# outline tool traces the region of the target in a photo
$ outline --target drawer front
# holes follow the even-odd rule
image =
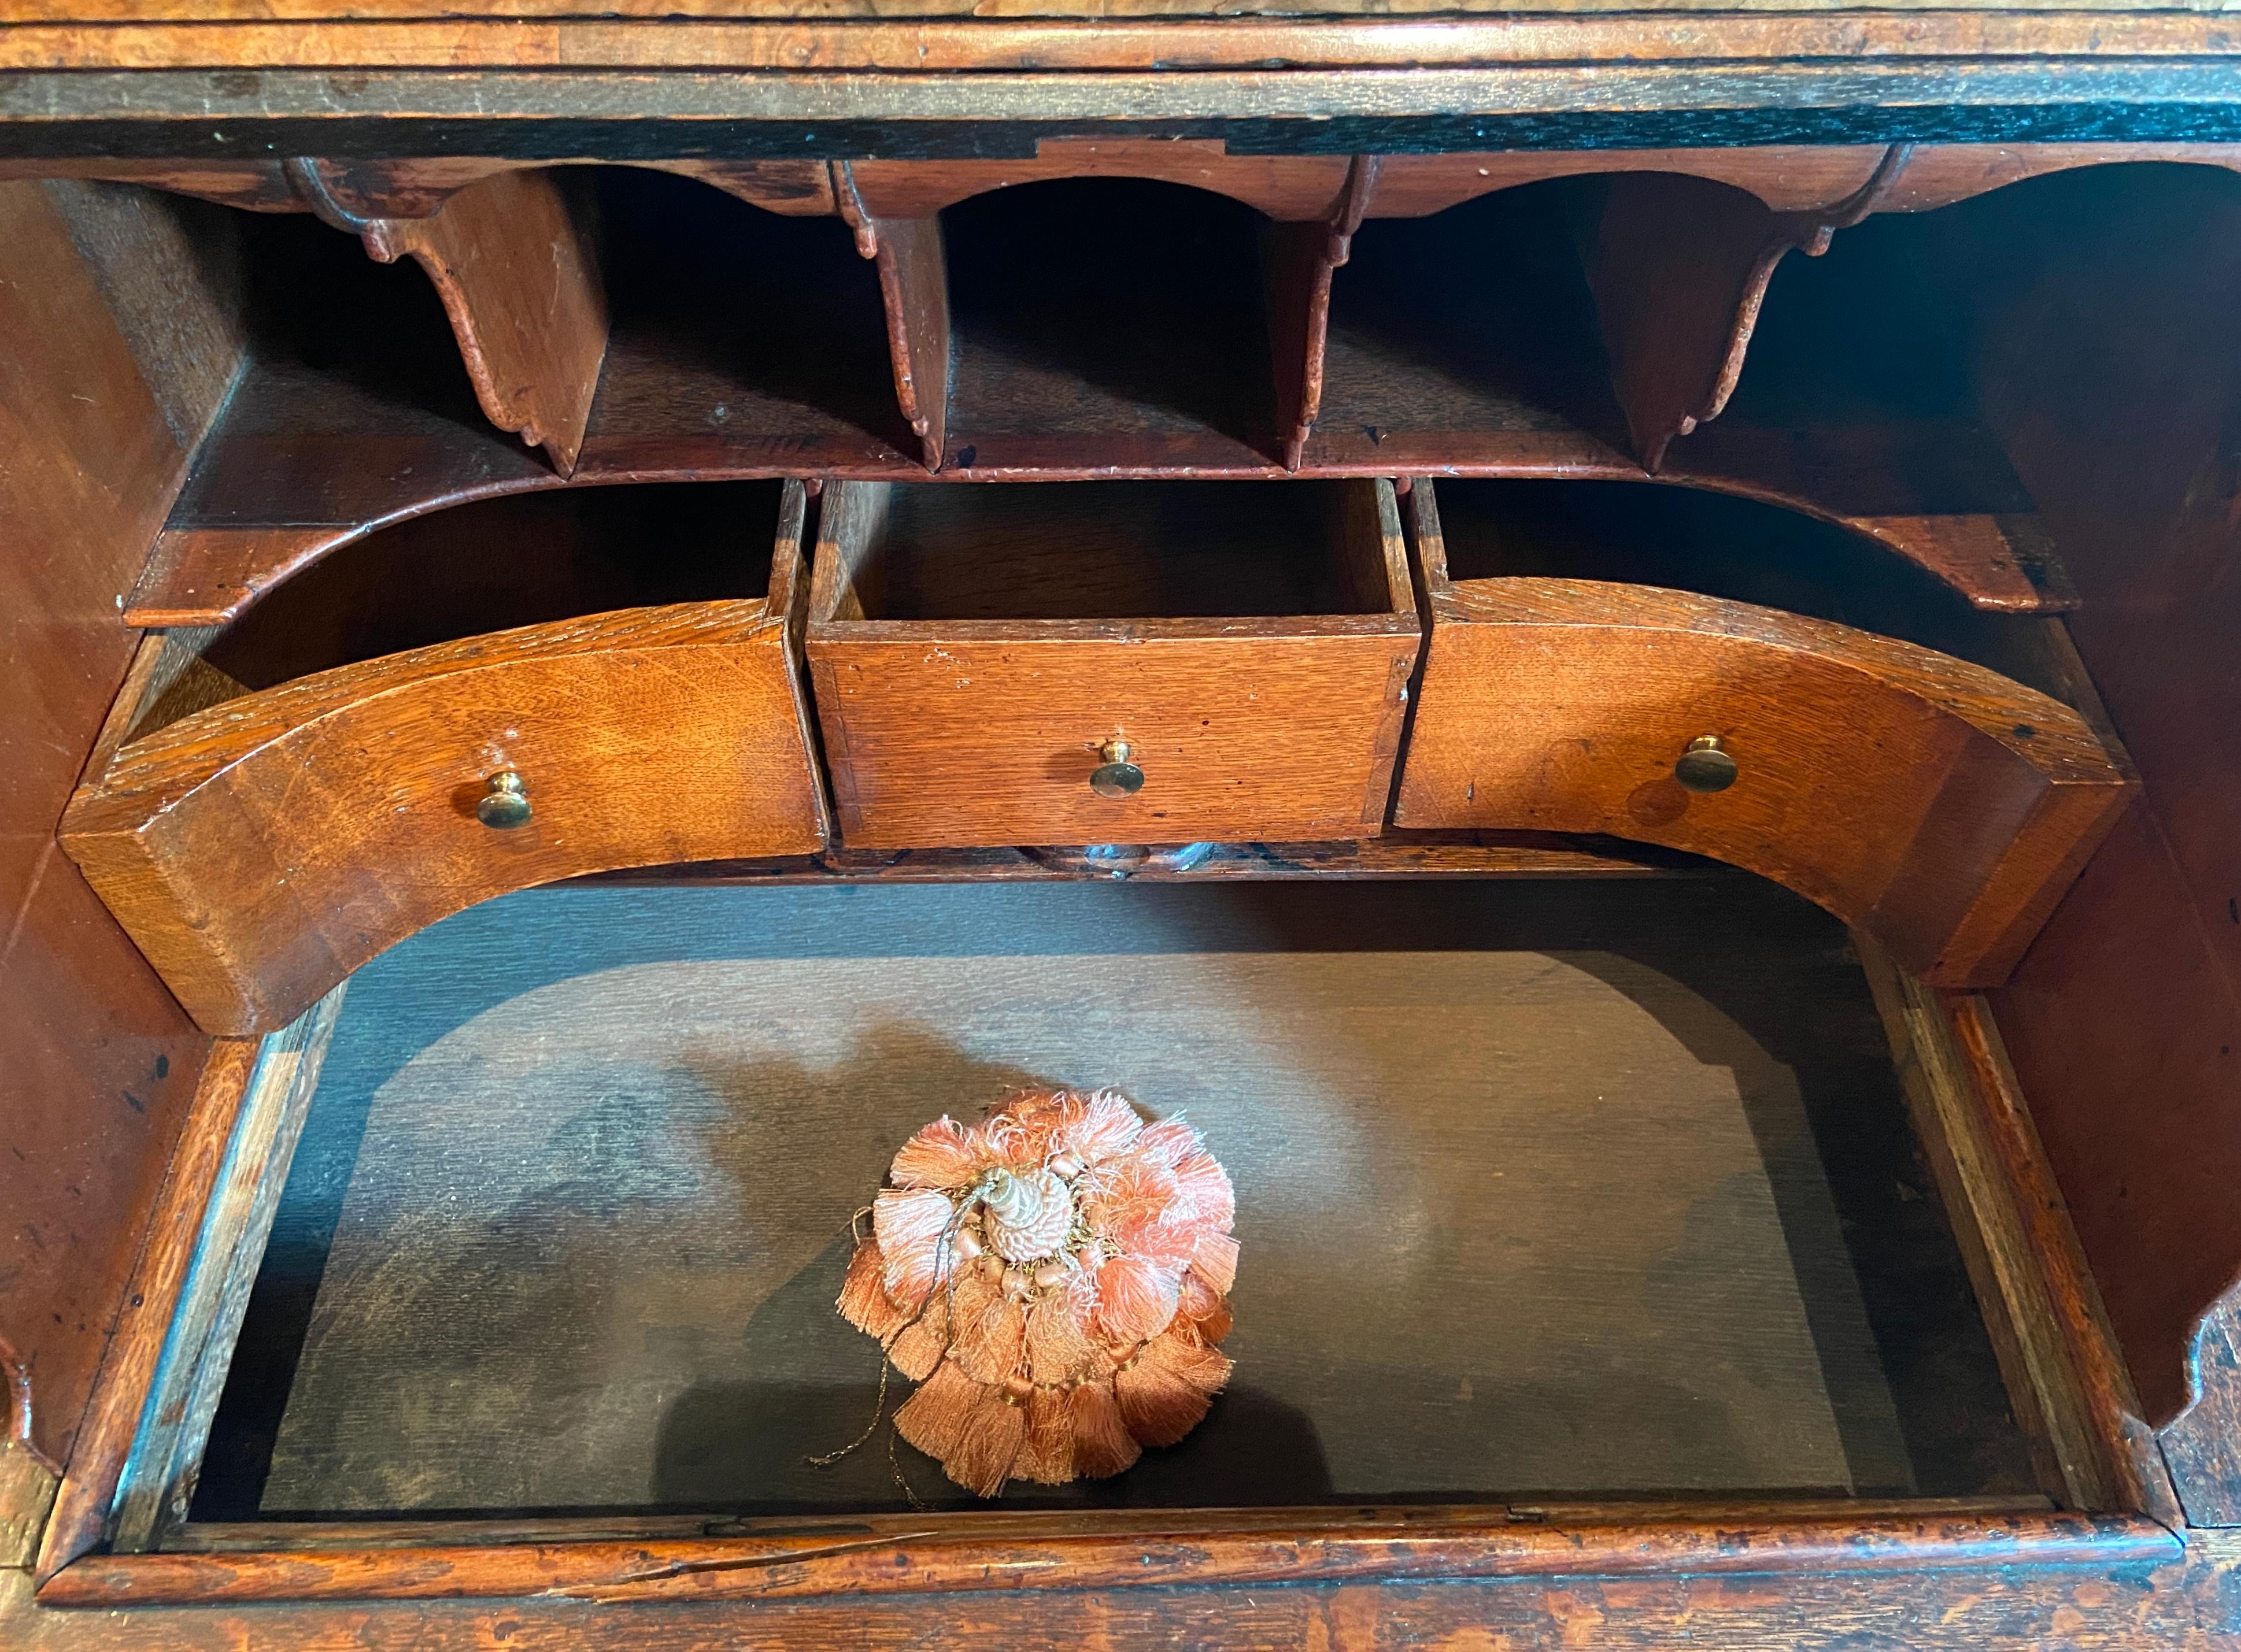
[[[1525,829],[1614,834],[1708,855],[1770,877],[1876,934],[1905,966],[1935,984],[1990,985],[2002,980],[2131,793],[2128,766],[2076,709],[1992,672],[1917,646],[1776,611],[1661,590],[1561,579],[1505,579],[1462,583],[1434,592],[1432,640],[1395,818],[1402,827]],[[1692,791],[1676,776],[1679,759],[1708,735],[1733,759],[1734,780],[1722,791]]]
[[[866,848],[1359,838],[1381,826],[1417,638],[1372,619],[1354,634],[1261,635],[1087,636],[973,641],[967,625],[944,626],[939,644],[920,638],[811,635],[809,654],[843,842]],[[1089,786],[1105,742],[1125,740],[1145,782],[1132,797],[1103,797]],[[858,633],[903,629],[866,623]]]
[[[759,600],[642,610],[477,638],[348,666],[209,707],[123,749],[102,779],[79,794],[64,819],[63,843],[183,1003],[207,1031],[233,1035],[282,1026],[369,958],[435,920],[505,891],[617,866],[813,852],[823,846],[819,793],[783,624]],[[479,815],[495,774],[519,776],[527,818],[513,825],[489,825]],[[520,803],[498,798],[484,812],[502,822]]]

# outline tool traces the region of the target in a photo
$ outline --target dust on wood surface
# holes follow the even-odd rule
[[[1236,1179],[1241,1245],[1232,1388],[1191,1439],[1101,1487],[1014,1490],[1006,1501],[1191,1504],[1746,1490],[1937,1494],[2029,1488],[2028,1468],[1926,1173],[1915,1160],[1872,1007],[1838,926],[1775,889],[1741,879],[1688,885],[1069,886],[566,890],[508,896],[425,931],[356,977],[259,1287],[197,1515],[696,1507],[802,1512],[900,1505],[882,1441],[825,1471],[804,1461],[855,1437],[873,1413],[876,1352],[833,1314],[851,1221],[906,1134],[941,1112],[968,1118],[1016,1083],[1120,1084],[1153,1114],[1186,1113]],[[920,1495],[947,1502],[955,1489],[906,1447],[898,1453]]]

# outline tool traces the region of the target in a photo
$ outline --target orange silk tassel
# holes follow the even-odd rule
[[[897,1431],[974,1495],[993,1498],[1014,1477],[1052,1483],[1117,1474],[1134,1463],[1144,1445],[1173,1445],[1198,1423],[1233,1368],[1216,1346],[1230,1328],[1227,1298],[1236,1268],[1234,1189],[1195,1130],[1174,1119],[1146,1125],[1118,1091],[1016,1091],[972,1127],[942,1117],[919,1132],[897,1153],[836,1304],[847,1321],[876,1338],[896,1368],[921,1385],[894,1415]]]

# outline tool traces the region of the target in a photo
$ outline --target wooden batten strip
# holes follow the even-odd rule
[[[168,1174],[157,1197],[129,1295],[113,1330],[86,1416],[59,1488],[39,1553],[35,1574],[44,1580],[104,1540],[117,1482],[131,1449],[186,1277],[189,1264],[256,1061],[259,1040],[245,1039],[215,1040],[187,1113]]]
[[[838,1539],[831,1536],[519,1543],[496,1547],[89,1555],[47,1582],[38,1595],[43,1606],[97,1608],[293,1601],[555,1597],[599,1602],[811,1598],[846,1594],[905,1595],[1019,1589],[1088,1589],[1370,1580],[1933,1572],[1957,1568],[2148,1567],[2177,1560],[2183,1548],[2170,1530],[2138,1516],[2071,1514],[1968,1515],[1543,1525],[1488,1509],[1484,1524],[1330,1526],[1222,1532],[1194,1531],[1186,1513],[1167,1531],[941,1540],[930,1531]]]
[[[206,1212],[163,1355],[152,1379],[137,1438],[118,1479],[111,1542],[119,1553],[151,1548],[168,1526],[184,1520],[256,1277],[347,984],[331,992],[289,1027],[263,1040]]]
[[[2097,1293],[1982,994],[1934,991],[1901,972],[1867,934],[1856,929],[1854,940],[1886,1027],[1908,1102],[1971,1278],[2019,1420],[2032,1439],[2045,1489],[2069,1509],[2134,1511],[2175,1526],[2184,1522],[2101,1313]]]

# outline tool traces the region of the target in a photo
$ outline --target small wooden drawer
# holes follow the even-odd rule
[[[1987,616],[1860,537],[1745,500],[1637,483],[1450,483],[1415,486],[1408,501],[1432,617],[1427,664],[1395,813],[1396,825],[1609,833],[1709,855],[1778,880],[1876,936],[1907,968],[1935,985],[1993,985],[2004,980],[2137,786],[2126,757],[2100,715],[2059,620]]]
[[[1334,839],[1375,834],[1382,823],[1420,632],[1390,482],[977,485],[834,483],[825,492],[806,642],[843,842],[868,848]],[[1117,797],[1092,788],[1092,776],[1120,753],[1141,773],[1141,790]]]
[[[592,872],[646,864],[814,852],[824,844],[822,806],[787,631],[799,592],[805,490],[792,483],[542,494],[461,507],[375,536],[291,581],[224,632],[150,639],[110,723],[123,736],[64,816],[62,844],[195,1020],[209,1032],[238,1035],[282,1027],[368,959],[439,918],[503,892]],[[544,622],[475,635],[495,613]]]

